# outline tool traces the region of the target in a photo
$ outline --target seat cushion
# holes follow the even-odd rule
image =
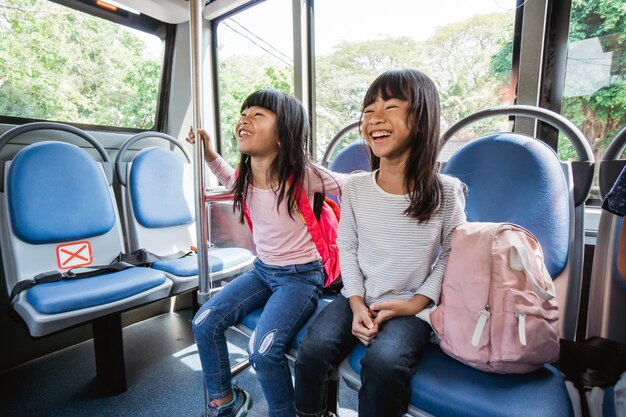
[[[574,416],[569,395],[560,372],[553,367],[548,365],[537,371],[527,374],[511,374],[507,375],[488,373],[471,368],[445,355],[436,345],[429,343],[423,353],[411,382],[411,390],[410,405],[439,417],[552,417],[556,416],[565,417]],[[360,343],[349,356],[348,361],[352,369],[358,373],[361,369],[360,361],[367,348]]]
[[[212,272],[219,272],[223,270],[227,270],[231,268],[251,260],[254,256],[249,250],[241,248],[212,248],[210,252],[210,263]],[[152,265],[153,268],[159,270],[181,277],[198,275],[198,263],[196,255],[191,255],[179,259],[157,262]]]
[[[162,272],[146,268],[128,268],[119,272],[99,275],[87,278],[60,281],[37,285],[28,290],[26,297],[28,302],[39,312],[43,314],[56,314],[110,303],[130,297],[156,287],[164,283],[166,279]]]
[[[313,314],[301,329],[297,333],[293,340],[291,341],[290,348],[297,350],[302,340],[306,334],[308,327],[325,307],[336,298],[336,295],[323,295],[319,301],[316,309]],[[254,330],[263,310],[264,309],[260,308],[253,311],[244,317],[240,323],[249,329]]]

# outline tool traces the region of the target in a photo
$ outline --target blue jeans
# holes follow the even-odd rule
[[[421,351],[430,338],[431,330],[429,325],[415,316],[401,316],[389,320],[383,323],[378,334],[372,341],[361,361],[361,387],[358,395],[359,399],[358,412],[359,417],[400,417],[407,411],[410,395],[410,381],[416,367]],[[326,393],[329,377],[333,370],[360,341],[351,333],[353,315],[348,300],[340,295],[337,299],[323,309],[310,327],[306,336],[299,347],[298,356],[295,366],[295,406],[299,416],[321,416],[327,410]]]
[[[290,370],[284,354],[291,340],[315,310],[322,290],[324,277],[323,267],[319,261],[300,265],[278,266],[268,265],[257,259],[252,270],[243,274],[228,284],[202,306],[195,316],[193,322],[193,330],[203,370],[205,387],[211,399],[220,399],[229,395],[231,388],[231,376],[225,332],[229,327],[238,323],[245,315],[258,308],[265,306],[248,346],[251,365],[255,370],[268,404],[270,417],[295,417],[294,396]]]

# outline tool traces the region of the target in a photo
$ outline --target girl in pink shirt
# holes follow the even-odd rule
[[[242,156],[236,171],[216,153],[206,132],[198,130],[204,144],[206,162],[218,179],[233,192],[234,207],[240,211],[240,222],[244,221],[244,207],[249,208],[257,254],[253,270],[241,275],[227,285],[201,307],[193,321],[193,329],[203,369],[205,387],[211,400],[205,412],[206,416],[244,416],[252,405],[250,396],[237,386],[232,386],[225,331],[255,309],[265,306],[248,346],[250,362],[258,377],[266,399],[270,417],[295,417],[294,396],[290,371],[284,354],[290,341],[315,310],[324,282],[324,271],[314,242],[294,203],[297,184],[302,184],[311,202],[315,193],[339,194],[346,176],[314,166],[308,159],[307,146],[310,134],[308,118],[302,104],[292,97],[276,90],[260,90],[250,95],[241,106],[241,116],[235,127],[237,147]],[[191,131],[187,141],[195,143],[195,136]]]

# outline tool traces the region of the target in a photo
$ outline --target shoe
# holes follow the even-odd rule
[[[227,404],[225,404],[216,408],[210,404],[207,407],[205,417],[245,417],[252,406],[252,399],[247,392],[236,385],[233,385],[232,392],[233,390],[233,400]]]

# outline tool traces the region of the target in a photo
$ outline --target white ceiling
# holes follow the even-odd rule
[[[185,0],[115,0],[119,3],[126,5],[131,8],[140,11],[141,13],[167,23],[178,24],[189,20],[189,2]]]

